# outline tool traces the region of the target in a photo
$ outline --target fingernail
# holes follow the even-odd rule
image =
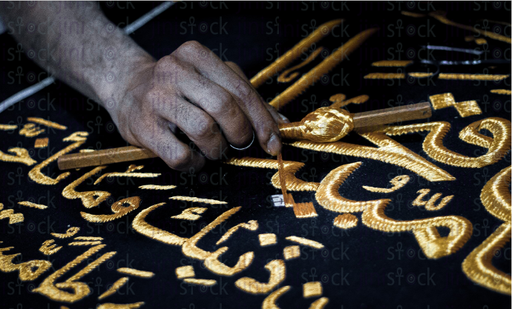
[[[290,123],[290,120],[286,117],[280,113],[278,113],[281,119],[284,123]]]
[[[279,153],[281,149],[281,143],[279,137],[274,133],[272,133],[271,137],[268,142],[267,145],[267,152],[272,155],[276,157]]]

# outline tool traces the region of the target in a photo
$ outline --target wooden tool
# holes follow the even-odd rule
[[[85,153],[80,153],[65,155],[58,158],[58,166],[60,170],[64,170],[123,162],[139,160],[158,157],[154,153],[149,150],[132,146],[116,148],[101,150]],[[423,102],[409,105],[353,114],[352,117],[354,129],[359,129],[398,122],[429,118],[433,114],[429,102]],[[288,124],[279,127],[283,134],[285,127],[298,126],[302,124],[298,122],[296,123]]]

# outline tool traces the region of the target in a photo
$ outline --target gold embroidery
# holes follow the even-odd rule
[[[372,66],[379,67],[404,67],[412,63],[414,61],[408,60],[382,60],[384,61],[379,61],[372,63]]]
[[[347,135],[354,127],[352,116],[349,112],[343,109],[338,110],[331,107],[321,107],[305,116],[300,122],[293,122],[279,125],[281,137],[285,139],[302,140],[308,140],[316,142],[332,142],[337,141]]]
[[[95,151],[97,150],[91,149],[80,149],[79,152],[82,153],[90,153]]]
[[[78,242],[72,242],[67,245],[71,246],[88,246],[97,245],[101,244],[101,241],[82,241]]]
[[[12,263],[12,261],[15,257],[20,255],[20,253],[8,255],[3,255],[3,251],[8,251],[14,247],[8,247],[6,248],[0,248],[0,271],[5,272],[10,272],[19,271],[19,279],[22,281],[32,281],[36,279],[43,273],[49,269],[52,265],[51,262],[44,260],[33,260],[17,264]]]
[[[157,177],[161,175],[160,173],[133,173],[133,171],[139,170],[143,168],[144,166],[142,165],[138,166],[134,165],[130,165],[125,173],[115,172],[107,173],[99,177],[94,183],[94,185],[98,184],[99,183],[106,177],[127,177],[146,178],[153,178]]]
[[[378,31],[378,28],[372,28],[361,32],[352,38],[335,51],[307,73],[280,94],[273,99],[269,104],[279,110],[308,88],[319,80],[322,76],[326,74],[342,61],[350,54],[360,46],[371,36]]]
[[[138,187],[139,189],[152,190],[168,190],[176,188],[176,186],[174,185],[166,185],[168,186],[158,185],[151,184],[147,185],[143,185]]]
[[[0,205],[0,220],[8,218],[9,220],[9,224],[14,224],[19,223],[24,221],[24,215],[21,213],[14,213],[14,211],[13,209],[9,209],[3,210],[4,206],[1,202]]]
[[[477,102],[473,100],[471,101],[456,102],[452,94],[450,93],[446,93],[442,94],[436,95],[429,97],[432,103],[434,109],[436,110],[452,106],[456,108],[456,109],[463,118],[474,115],[478,115],[482,113],[479,107]]]
[[[17,128],[18,126],[16,125],[12,125],[0,124],[0,130],[13,130]]]
[[[182,246],[182,251],[185,256],[196,259],[204,260],[212,253],[201,249],[196,246],[197,242],[203,237],[217,226],[226,220],[235,213],[241,209],[241,206],[239,206],[226,211],[222,214],[193,236],[188,239]]]
[[[141,278],[152,278],[154,275],[154,273],[149,271],[144,271],[131,268],[125,268],[127,267],[123,268],[118,268],[117,270],[118,272],[130,275]]]
[[[45,125],[45,126],[61,130],[66,130],[67,128],[67,127],[51,121],[40,118],[32,117],[28,117],[27,120],[38,124]]]
[[[283,161],[284,167],[284,174],[287,190],[294,191],[316,191],[320,183],[310,182],[306,182],[295,177],[296,172],[305,165],[305,163],[292,161]],[[277,160],[246,157],[240,159],[236,158],[232,158],[224,163],[230,165],[260,168],[279,169],[279,164]],[[279,172],[276,172],[271,179],[273,186],[278,189],[281,189]]]
[[[484,38],[476,38],[473,36],[466,36],[465,39],[466,42],[474,41],[477,45],[481,45],[488,44],[486,39]]]
[[[163,202],[149,207],[141,211],[134,219],[132,223],[132,227],[138,232],[143,235],[155,240],[171,245],[176,245],[181,246],[189,238],[184,238],[176,235],[164,230],[160,229],[149,224],[145,220],[146,216],[152,211],[157,208],[165,204],[165,202]]]
[[[427,195],[430,191],[430,189],[420,189],[420,190],[416,192],[420,194],[419,195],[412,203],[413,206],[425,206],[425,209],[430,211],[434,211],[442,209],[447,204],[451,201],[454,196],[452,195],[444,197],[441,201],[437,206],[434,205],[437,200],[438,199],[443,195],[440,193],[435,194],[427,201],[422,200],[423,197]]]
[[[216,274],[226,276],[232,276],[236,274],[241,272],[250,266],[253,260],[254,256],[254,252],[250,251],[245,253],[240,256],[235,266],[229,267],[223,263],[218,260],[219,256],[226,252],[228,249],[228,247],[223,247],[212,253],[205,259],[204,264],[206,268]]]
[[[286,271],[285,264],[283,260],[273,260],[265,265],[265,269],[267,269],[270,273],[269,281],[267,283],[263,283],[259,282],[252,278],[246,277],[241,278],[236,281],[235,284],[238,288],[245,292],[253,294],[265,294],[269,292],[278,285],[285,279],[286,275]]]
[[[511,95],[512,93],[512,91],[507,89],[493,89],[489,91],[492,93],[493,93],[505,95]]]
[[[300,247],[296,245],[292,245],[294,246],[288,246],[283,249],[283,251],[284,259],[287,260],[294,259],[300,257]]]
[[[85,283],[76,281],[113,256],[117,253],[114,251],[106,253],[94,261],[90,263],[80,271],[65,281],[60,283],[55,283],[55,281],[67,272],[106,246],[107,245],[99,245],[91,248],[46,278],[38,287],[33,289],[32,292],[36,292],[46,296],[53,300],[72,303],[84,298],[85,297],[90,294],[90,287]],[[71,290],[73,292],[67,292]]]
[[[181,213],[179,215],[171,216],[171,218],[177,219],[181,219],[193,221],[197,220],[202,217],[201,216],[200,214],[204,213],[207,209],[208,208],[200,207],[193,207],[186,209]]]
[[[454,22],[450,20],[445,17],[445,12],[439,11],[434,12],[430,12],[428,15],[436,19],[445,24],[469,31],[471,31],[479,35],[481,34],[489,38],[505,42],[509,44],[512,42],[510,38],[490,31],[479,29],[478,28]]]
[[[304,298],[308,298],[312,297],[321,296],[323,292],[322,291],[322,286],[321,282],[317,281],[315,282],[308,282],[304,284],[303,285],[303,296]]]
[[[35,149],[36,148],[45,148],[47,147],[49,142],[49,138],[37,138],[34,144]]]
[[[336,109],[340,109],[345,106],[349,104],[360,104],[364,103],[368,101],[369,97],[368,95],[362,95],[346,100],[345,101],[345,96],[342,94],[337,94],[332,96],[328,99],[334,103],[329,107]]]
[[[246,223],[241,223],[229,229],[216,243],[216,245],[218,245],[230,238],[231,235],[236,232],[239,228],[243,228],[249,230],[254,231],[258,229],[258,222],[255,220],[251,220]]]
[[[463,129],[458,137],[465,141],[472,144],[477,143],[481,143],[482,138],[475,138],[473,134],[478,130],[486,129],[492,133],[494,137],[491,144],[488,148],[488,152],[482,156],[476,157],[467,157],[447,149],[443,144],[443,139],[450,129],[450,124],[447,122],[435,122],[402,126],[393,126],[387,127],[382,131],[389,135],[399,135],[416,132],[426,131],[430,131],[423,142],[423,149],[428,156],[437,161],[449,165],[467,168],[480,168],[498,162],[510,149],[511,140],[510,135],[511,130],[510,121],[502,118],[495,117],[491,117],[474,122],[469,125],[470,129]]]
[[[184,282],[195,285],[209,286],[213,286],[217,284],[216,280],[210,279],[199,279],[188,278],[184,279]]]
[[[70,199],[80,199],[84,207],[88,208],[92,208],[98,206],[102,202],[106,200],[111,194],[105,191],[91,191],[79,192],[75,191],[75,188],[85,181],[85,180],[101,171],[107,167],[105,166],[99,166],[90,171],[71,183],[63,189],[62,194],[65,198]]]
[[[108,290],[101,294],[98,298],[98,300],[101,300],[113,294],[118,291],[121,287],[127,283],[129,279],[128,277],[122,277],[112,284],[112,285]]]
[[[322,51],[324,47],[320,47],[316,49],[304,60],[304,61],[297,65],[291,68],[286,70],[281,74],[279,75],[277,80],[282,83],[289,82],[298,76],[300,74],[297,72],[295,72],[289,75],[288,76],[289,73],[301,68],[306,65],[313,61]]]
[[[357,217],[351,214],[341,214],[343,215],[339,215],[333,220],[333,225],[341,229],[348,229],[357,226],[358,221]]]
[[[81,236],[73,238],[76,240],[91,241],[100,241],[104,239],[102,237],[86,236]]]
[[[60,181],[68,176],[69,176],[70,172],[66,172],[61,174],[54,179],[42,174],[41,169],[47,166],[52,162],[56,160],[61,156],[79,147],[84,144],[87,138],[88,134],[87,132],[76,132],[63,139],[63,141],[74,141],[74,143],[66,147],[50,157],[45,160],[33,168],[28,174],[30,178],[38,184],[51,185],[57,184]]]
[[[439,79],[452,80],[471,80],[492,81],[497,81],[505,79],[509,77],[510,75],[488,74],[467,74],[447,73],[440,73],[438,77]]]
[[[455,178],[445,171],[388,137],[383,132],[375,131],[376,132],[357,133],[380,148],[376,148],[347,143],[341,141],[330,143],[317,143],[313,142],[299,141],[289,144],[295,147],[318,151],[322,151],[326,152],[365,158],[376,160],[404,167],[432,182],[437,181],[444,181],[455,180]]]
[[[442,109],[447,107],[454,106],[455,104],[455,100],[452,94],[450,93],[442,93],[444,94],[432,95],[434,96],[429,96],[429,98],[432,104],[433,109],[436,110]]]
[[[277,243],[276,235],[273,233],[267,233],[263,234],[259,234],[258,237],[260,245],[261,246],[266,246],[273,245]]]
[[[21,201],[23,202],[18,202],[19,205],[25,206],[38,209],[47,209],[48,207],[48,206],[40,204],[33,203],[28,201]]]
[[[426,15],[424,14],[412,12],[406,11],[401,11],[401,14],[407,16],[417,18],[426,17]]]
[[[175,272],[178,279],[188,278],[193,277],[195,277],[195,273],[193,268],[194,267],[189,265],[187,266],[183,266],[176,268]]]
[[[169,199],[176,200],[193,202],[200,203],[210,204],[214,205],[219,204],[227,204],[227,202],[223,201],[216,200],[212,199],[201,198],[184,196],[174,196],[169,198]]]
[[[315,208],[314,207],[313,203],[309,202],[305,203],[294,203],[293,208],[294,213],[297,219],[298,218],[308,218],[317,217],[318,215]]]
[[[322,297],[314,302],[310,305],[309,309],[322,309],[326,306],[329,301],[330,300],[326,297]]]
[[[405,73],[370,73],[366,75],[365,74],[364,79],[404,79],[405,77]]]
[[[59,251],[62,247],[63,246],[56,247],[56,244],[54,244],[54,240],[53,239],[49,239],[49,240],[44,241],[42,245],[39,249],[39,251],[46,255],[51,255]]]
[[[266,297],[262,304],[262,309],[280,309],[275,303],[279,297],[283,295],[285,293],[290,289],[290,286],[284,286],[273,292]]]
[[[434,73],[417,72],[410,72],[408,75],[415,78],[424,78],[429,77],[434,75]]]
[[[126,304],[121,304],[105,303],[98,306],[97,309],[134,309],[139,308],[145,304],[144,302],[136,302],[138,303]]]
[[[490,179],[482,190],[480,197],[484,206],[489,213],[503,221],[507,222],[511,222],[511,200],[509,188],[511,175],[511,167],[509,165]]]
[[[339,19],[330,21],[323,24],[293,47],[293,48],[289,50],[282,56],[278,58],[270,65],[255,75],[250,81],[252,85],[256,88],[262,85],[270,77],[278,73],[285,68],[302,54],[306,50],[321,39],[330,33],[333,28],[340,25],[343,20]]]
[[[394,186],[390,188],[380,188],[368,186],[361,186],[366,190],[371,192],[384,193],[390,193],[395,191],[401,188],[407,184],[411,178],[407,175],[398,175],[389,182]]]
[[[57,238],[62,238],[60,239],[67,238],[74,236],[77,233],[79,232],[80,228],[78,227],[72,227],[67,229],[66,233],[62,234],[63,233],[51,233],[51,235]]]
[[[140,199],[137,195],[133,197],[126,198],[112,204],[111,209],[114,214],[106,215],[96,215],[84,212],[80,212],[81,216],[86,220],[90,222],[99,223],[103,223],[111,221],[120,218],[134,210],[138,208],[140,204]],[[127,204],[130,206],[123,206]]]
[[[287,239],[287,240],[298,243],[302,245],[308,246],[316,249],[320,249],[324,248],[324,245],[318,242],[304,238],[295,236],[290,236],[285,238]]]
[[[34,137],[39,135],[44,132],[45,132],[45,129],[41,129],[34,124],[32,123],[28,123],[30,124],[25,124],[23,128],[19,131],[19,134],[23,136],[24,135],[28,137]]]
[[[27,150],[23,148],[16,147],[8,149],[8,153],[9,152],[16,154],[17,155],[10,155],[3,153],[5,152],[0,151],[0,160],[6,162],[15,162],[22,163],[28,166],[30,166],[38,162],[34,160],[33,160]]]

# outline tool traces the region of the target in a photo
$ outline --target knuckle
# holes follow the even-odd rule
[[[182,44],[178,49],[181,52],[190,52],[199,51],[203,49],[203,45],[197,41],[193,40],[189,41],[188,41]]]
[[[184,170],[188,168],[192,165],[192,154],[190,150],[188,149],[183,149],[183,150],[176,152],[178,153],[171,154],[171,156],[167,162],[166,162],[172,169],[179,170]]]
[[[196,126],[194,126],[194,130],[192,134],[196,140],[202,140],[210,138],[213,134],[213,127],[215,126],[215,122],[212,120],[205,117],[201,120],[198,120]]]

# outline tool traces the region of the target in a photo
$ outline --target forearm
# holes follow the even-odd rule
[[[27,2],[17,3],[1,2],[0,7],[0,12],[6,24],[10,22],[14,24],[21,18],[22,26],[13,28],[12,34],[22,45],[25,52],[35,51],[34,59],[40,66],[85,95],[95,100],[109,110],[117,108],[130,85],[130,77],[154,62],[153,58],[143,50],[131,39],[105,17],[96,3],[70,2],[37,2],[31,5]],[[38,53],[43,49],[47,49],[47,53]]]

